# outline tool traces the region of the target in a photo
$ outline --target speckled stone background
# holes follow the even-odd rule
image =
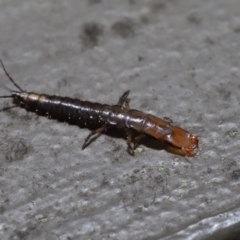
[[[11,75],[23,89],[43,93],[63,95],[105,103],[114,104],[125,90],[131,89],[131,107],[163,117],[169,117],[178,125],[198,134],[201,141],[197,156],[189,160],[142,144],[142,151],[131,157],[126,151],[126,139],[103,135],[82,152],[81,147],[88,130],[40,117],[17,108],[0,113],[0,236],[1,240],[10,239],[86,240],[113,239],[119,240],[132,239],[142,240],[199,239],[237,240],[240,235],[240,139],[239,135],[240,69],[240,4],[239,0],[90,0],[37,0],[0,0],[0,55]],[[9,94],[7,88],[15,89],[0,69],[0,95]],[[1,108],[10,105],[10,100],[1,99]]]

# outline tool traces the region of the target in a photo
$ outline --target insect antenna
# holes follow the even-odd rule
[[[0,58],[0,62],[3,69],[5,73],[9,79],[14,85],[14,86],[22,92],[25,92],[13,79],[9,74],[6,69],[1,59]],[[12,96],[3,96],[0,98],[5,98],[10,97]]]
[[[9,96],[0,96],[0,98],[13,98],[13,96],[11,95],[7,95]]]
[[[0,108],[0,112],[3,112],[13,108],[17,108],[19,106],[14,105],[13,106],[5,107],[1,109]]]

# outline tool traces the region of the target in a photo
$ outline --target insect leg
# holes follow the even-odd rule
[[[142,134],[138,135],[136,138],[135,136],[134,143],[134,148],[135,150],[138,146],[141,139],[145,137],[145,134]]]
[[[134,156],[135,155],[134,152],[134,147],[132,146],[132,142],[133,132],[130,130],[128,130],[126,131],[127,135],[127,141],[128,149],[127,150],[130,155]]]
[[[106,128],[108,127],[104,126],[102,127],[90,132],[89,134],[86,138],[83,145],[82,146],[82,150],[84,150],[88,145],[102,134],[102,132],[106,131],[108,129]],[[93,136],[96,135],[93,139],[92,136]]]
[[[1,109],[0,108],[0,112],[6,111],[10,109],[18,107],[17,105],[12,105],[14,106],[5,107]]]
[[[129,105],[130,99],[129,100],[128,96],[130,92],[130,90],[129,90],[125,92],[124,92],[122,96],[120,97],[118,102],[117,105],[121,106],[125,105],[123,106],[127,108],[128,109],[129,109]]]
[[[130,102],[130,98],[127,98],[125,102],[125,107],[128,109],[130,109],[129,102]]]

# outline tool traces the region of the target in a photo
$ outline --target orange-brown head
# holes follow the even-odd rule
[[[171,149],[171,152],[182,155],[188,156],[190,157],[195,155],[195,151],[198,147],[198,141],[199,143],[198,137],[191,133],[179,127],[171,125],[170,123],[152,115],[147,115],[146,118],[142,131],[146,134],[151,136],[158,140],[163,141],[168,144],[167,148]]]

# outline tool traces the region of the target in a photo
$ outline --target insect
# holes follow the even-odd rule
[[[166,150],[167,150],[173,153],[190,157],[194,156],[197,148],[199,140],[197,136],[177,126],[173,126],[172,121],[162,119],[135,109],[130,109],[129,105],[130,99],[128,98],[130,91],[126,91],[119,99],[116,105],[110,105],[91,102],[73,98],[42,94],[24,91],[12,78],[7,71],[1,59],[0,62],[7,77],[18,90],[16,91],[11,91],[11,94],[6,96],[0,96],[0,98],[12,98],[15,105],[24,108],[28,111],[35,112],[39,115],[81,126],[89,127],[90,126],[96,126],[94,130],[92,130],[86,138],[83,144],[82,149],[86,147],[97,137],[111,128],[116,128],[121,129],[126,132],[127,138],[128,152],[132,155],[134,155],[134,150],[138,145],[141,139],[147,136],[149,136],[166,144]]]

